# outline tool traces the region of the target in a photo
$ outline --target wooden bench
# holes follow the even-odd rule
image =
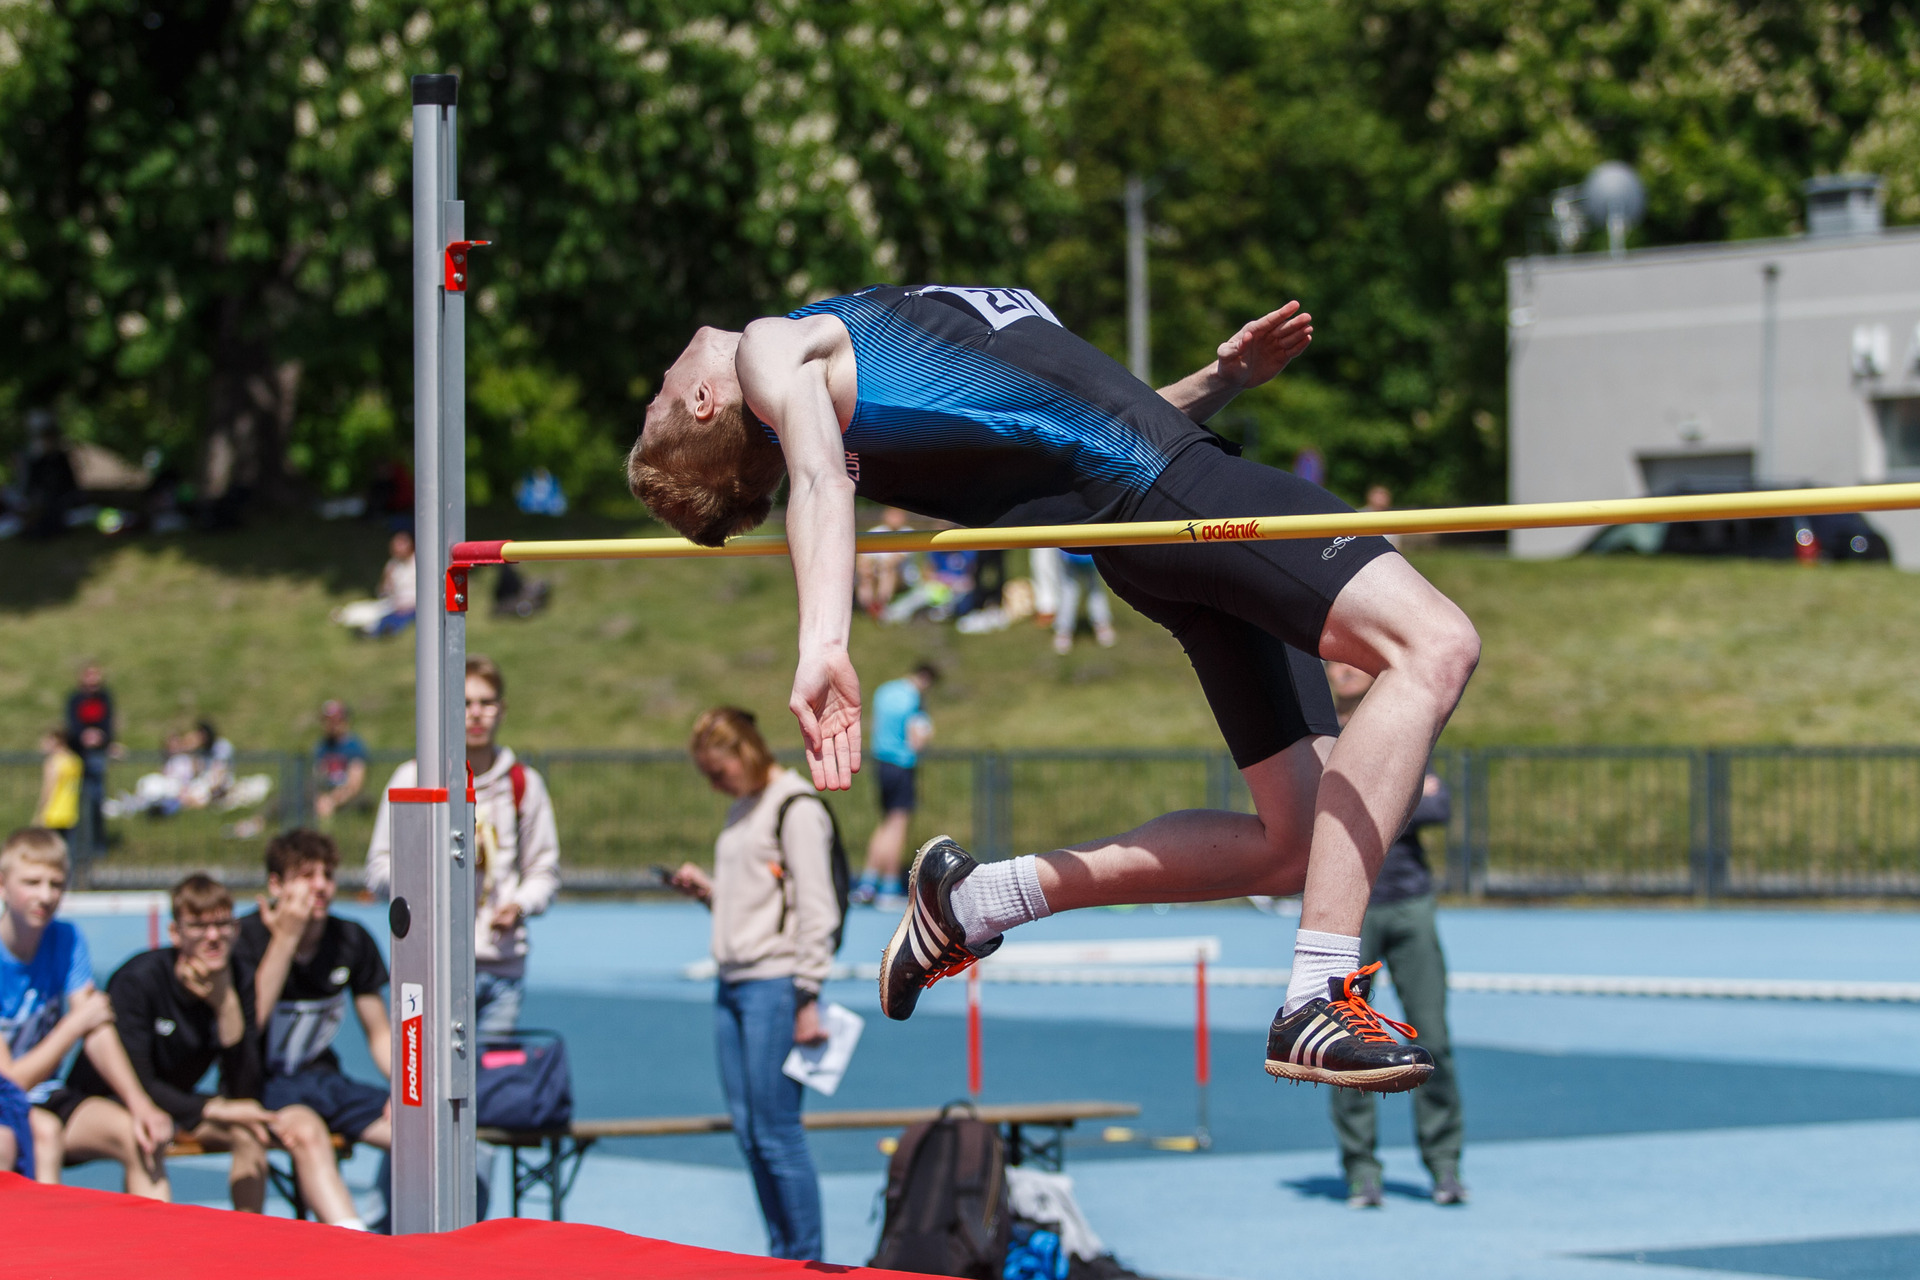
[[[701,1135],[731,1132],[732,1120],[725,1114],[578,1120],[564,1130],[520,1131],[482,1127],[478,1132],[479,1141],[510,1148],[512,1161],[511,1214],[518,1217],[522,1194],[542,1185],[549,1191],[551,1220],[562,1221],[564,1203],[589,1148],[602,1139]],[[1064,1165],[1066,1131],[1080,1121],[1131,1118],[1140,1115],[1139,1105],[1104,1101],[977,1105],[978,1118],[1004,1128],[1008,1162],[1017,1166],[1029,1160],[1058,1172]],[[899,1129],[939,1117],[940,1107],[802,1112],[802,1124],[807,1130]],[[1048,1131],[1037,1139],[1032,1130]]]
[[[290,1158],[285,1168],[273,1160],[274,1153],[284,1153],[284,1148],[272,1147],[268,1150],[267,1168],[269,1182],[273,1190],[287,1200],[292,1207],[296,1219],[305,1220],[310,1212],[301,1192]],[[170,1143],[164,1153],[165,1158],[225,1154],[207,1149],[190,1136],[178,1135]],[[337,1160],[348,1158],[355,1145],[344,1136],[336,1133],[331,1137]]]

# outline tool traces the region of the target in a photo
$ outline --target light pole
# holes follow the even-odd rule
[[[1151,386],[1146,210],[1147,192],[1145,180],[1138,174],[1129,174],[1125,180],[1124,192],[1126,237],[1128,366],[1133,375]]]
[[[1763,301],[1759,441],[1755,463],[1756,481],[1764,483],[1775,474],[1778,465],[1775,456],[1775,376],[1777,333],[1777,299],[1779,268],[1778,263],[1770,262],[1763,265]]]

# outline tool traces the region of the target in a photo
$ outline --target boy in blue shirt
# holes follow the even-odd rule
[[[63,1163],[114,1157],[126,1167],[128,1191],[151,1196],[156,1193],[154,1156],[172,1137],[173,1125],[140,1085],[114,1027],[111,1001],[95,987],[90,953],[83,935],[70,923],[53,918],[66,889],[69,854],[60,835],[42,828],[27,828],[12,833],[0,847],[0,892],[6,911],[0,918],[0,1076],[23,1093],[30,1106],[27,1131],[14,1130],[19,1167],[45,1183],[58,1183]],[[55,1074],[75,1045],[84,1043],[86,1054],[125,1102],[117,1125],[107,1124],[96,1107],[82,1115],[54,1098],[62,1091]]]
[[[916,799],[917,754],[930,741],[934,727],[922,707],[923,694],[940,678],[935,667],[923,662],[911,674],[880,685],[874,695],[873,728],[870,751],[877,763],[882,818],[869,841],[865,866],[849,898],[862,904],[899,897],[903,891],[900,870]]]

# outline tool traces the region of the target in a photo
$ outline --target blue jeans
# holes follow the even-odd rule
[[[782,1074],[781,1066],[794,1045],[795,996],[790,978],[718,984],[715,1027],[717,1060],[737,1140],[747,1161],[769,1236],[769,1254],[783,1259],[816,1260],[823,1254],[822,1213],[818,1179],[801,1123],[802,1084]]]
[[[516,1030],[525,992],[525,976],[510,978],[480,970],[475,975],[475,1023],[477,1038],[509,1035]]]

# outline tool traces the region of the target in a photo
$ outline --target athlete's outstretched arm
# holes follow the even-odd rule
[[[822,789],[847,789],[860,763],[860,689],[848,650],[854,567],[854,486],[847,474],[841,431],[829,390],[827,368],[835,328],[812,322],[770,317],[746,328],[736,354],[736,368],[748,407],[779,436],[791,486],[785,526],[799,595],[799,657],[789,706],[800,723],[813,784]]]
[[[1302,311],[1299,301],[1290,301],[1285,306],[1242,327],[1235,335],[1219,346],[1215,361],[1178,382],[1159,389],[1159,394],[1196,422],[1206,422],[1240,392],[1262,384],[1276,376],[1312,342],[1312,317]]]

